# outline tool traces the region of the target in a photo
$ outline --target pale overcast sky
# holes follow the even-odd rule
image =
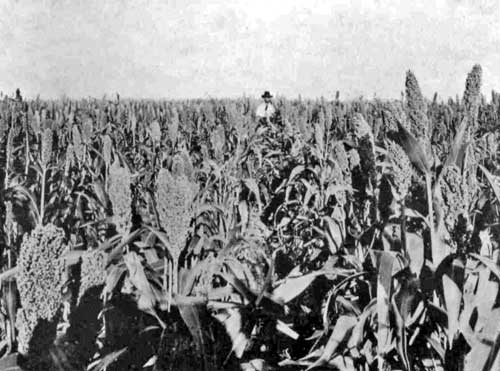
[[[373,96],[397,98],[404,87],[405,71],[410,68],[415,72],[425,95],[431,96],[436,90],[442,98],[463,93],[466,74],[476,62],[482,65],[484,78],[483,93],[489,97],[491,89],[500,90],[500,6],[497,0],[390,1],[386,0],[242,0],[237,1],[165,0],[44,0],[40,1],[6,0],[0,3],[0,90],[11,94],[18,86],[25,95],[52,98],[65,94],[72,97],[96,96],[118,92],[123,96],[179,98],[192,97],[257,95],[265,89],[288,96],[332,97],[338,89],[343,97]]]

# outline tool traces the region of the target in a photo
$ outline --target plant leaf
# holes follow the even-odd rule
[[[491,272],[492,273],[500,280],[500,266],[497,264],[492,260],[488,258],[475,253],[471,253],[470,256],[476,259],[486,266]]]
[[[498,368],[499,359],[498,355],[500,351],[500,333],[498,333],[494,343],[491,349],[487,359],[483,367],[482,371],[492,371],[495,364]]]
[[[128,347],[125,347],[121,349],[110,353],[98,360],[90,364],[87,368],[87,370],[92,371],[105,371],[107,367],[108,367],[127,351]]]
[[[317,277],[324,274],[323,270],[296,277],[290,277],[290,275],[284,279],[283,283],[282,283],[272,291],[272,296],[273,300],[283,303],[287,303],[289,302],[298,296],[305,290],[309,287],[309,286],[315,279]]]
[[[415,233],[406,232],[406,243],[407,251],[409,259],[409,266],[412,273],[419,277],[425,261],[424,254],[424,242],[422,237]]]
[[[290,328],[290,327],[280,320],[277,320],[276,326],[276,330],[286,335],[295,340],[296,340],[299,338],[299,334]]]
[[[154,228],[148,227],[148,228],[161,242],[172,259],[177,259],[178,257],[178,253],[172,246],[168,238],[167,234]]]
[[[232,351],[238,359],[242,357],[250,342],[250,338],[243,331],[243,320],[241,312],[239,308],[229,308],[221,310],[221,312],[214,315],[217,320],[223,324],[232,342]]]
[[[154,366],[156,364],[158,357],[157,355],[154,355],[141,367],[145,368]]]
[[[296,176],[305,170],[305,167],[302,165],[297,165],[290,173],[289,177],[288,178],[288,184],[290,184]]]
[[[451,348],[459,329],[459,322],[460,310],[462,299],[462,292],[465,272],[465,268],[463,263],[460,259],[457,258],[453,259],[448,259],[445,263],[448,267],[442,276],[443,292],[447,314],[448,320],[448,329],[447,327],[448,341]]]
[[[424,151],[417,140],[413,136],[397,119],[398,129],[398,142],[405,151],[413,165],[423,173],[427,175],[430,171],[430,167],[428,163],[427,158]]]
[[[310,370],[318,366],[324,365],[328,363],[331,359],[335,352],[339,344],[346,339],[353,329],[357,322],[357,317],[343,315],[338,318],[331,335],[319,359],[312,365],[307,369]]]
[[[378,352],[380,356],[383,356],[387,351],[390,344],[390,310],[389,312],[392,283],[392,274],[395,258],[394,254],[385,251],[381,253],[377,279],[377,315],[378,325],[377,336]]]
[[[111,294],[116,287],[121,278],[126,271],[126,267],[122,264],[123,265],[113,265],[107,273],[105,286],[103,291],[104,295]]]
[[[153,291],[146,275],[141,261],[138,255],[134,252],[130,252],[125,254],[123,258],[129,273],[129,277],[132,284],[135,286],[139,293],[140,297],[138,304],[139,308],[143,310],[146,309],[150,309],[154,308],[156,301],[156,297]]]
[[[359,348],[364,338],[364,327],[369,317],[373,315],[375,311],[376,307],[376,297],[370,301],[370,302],[365,308],[364,310],[358,318],[357,322],[353,330],[350,338],[348,342],[347,347],[351,349],[354,348]]]
[[[458,165],[458,157],[464,144],[463,142],[467,127],[468,127],[468,120],[466,115],[462,120],[459,126],[456,134],[454,138],[449,152],[447,156],[444,164],[443,169],[451,165]]]
[[[176,295],[174,299],[182,318],[189,330],[195,342],[198,351],[201,352],[204,362],[205,367],[202,369],[207,369],[210,362],[207,353],[208,339],[203,328],[202,324],[208,320],[208,317],[206,313],[206,304],[201,302],[201,306],[198,300],[191,300],[190,297],[180,295]]]
[[[251,193],[253,193],[257,201],[259,210],[261,210],[262,206],[259,188],[257,183],[255,179],[252,178],[248,178],[243,180],[244,183]]]
[[[404,366],[405,370],[412,370],[411,364],[408,357],[407,346],[405,323],[404,319],[399,311],[393,296],[391,302],[394,316],[396,325],[396,332],[395,330],[396,338],[396,348]]]
[[[498,181],[498,177],[490,173],[484,166],[480,165],[479,166],[479,167],[482,171],[486,177],[496,197],[497,201],[499,201],[500,203],[500,184]]]

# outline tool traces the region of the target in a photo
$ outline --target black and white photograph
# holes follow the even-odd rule
[[[500,371],[500,0],[0,0],[0,371]]]

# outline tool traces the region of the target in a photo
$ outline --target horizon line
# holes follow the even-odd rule
[[[116,100],[118,95],[120,100],[134,101],[193,101],[202,100],[206,101],[211,100],[237,100],[242,98],[246,98],[258,100],[263,99],[258,95],[241,93],[241,95],[222,96],[212,95],[206,93],[205,95],[189,97],[148,96],[144,97],[136,96],[122,96],[119,92],[109,93],[104,93],[99,97],[98,95],[74,96],[63,94],[57,97],[44,97],[40,94],[34,95],[24,95],[21,89],[19,88],[23,101],[33,101],[38,99],[44,101],[55,101],[68,100],[72,101],[91,100],[100,100],[104,99],[111,100]],[[375,94],[371,96],[361,94],[353,96],[347,95],[343,97],[341,91],[338,91],[334,94],[312,96],[299,93],[295,96],[278,93],[273,93],[273,99],[277,100],[281,99],[292,100],[322,100],[333,101],[337,100],[336,94],[339,93],[339,101],[347,102],[363,100],[372,101],[376,100],[387,101],[401,101],[401,97],[405,95],[403,90],[398,97],[382,97]],[[437,95],[438,101],[445,102],[451,99],[455,101],[457,97],[461,100],[463,97],[463,93],[458,93],[453,96],[444,97],[436,92],[429,97],[423,94],[424,99],[432,102]],[[16,91],[11,94],[0,91],[0,97],[4,98],[7,97],[11,98],[15,97]],[[490,102],[492,93],[500,93],[493,88],[489,94],[489,100]],[[480,92],[481,96],[486,98],[486,94]]]

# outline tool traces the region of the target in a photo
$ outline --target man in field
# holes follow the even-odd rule
[[[276,110],[272,102],[272,96],[269,91],[265,91],[263,95],[261,96],[264,100],[264,102],[260,104],[257,108],[256,113],[256,115],[259,121],[265,121],[265,123],[270,124],[273,120],[275,116],[276,112]]]
[[[15,100],[18,102],[22,102],[22,98],[21,94],[20,89],[16,89],[16,96]]]

